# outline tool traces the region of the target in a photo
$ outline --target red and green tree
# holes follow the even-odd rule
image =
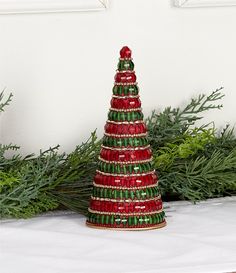
[[[141,107],[141,102],[139,98],[139,89],[136,81],[136,77],[130,49],[126,46],[121,49],[117,72],[115,76],[115,80],[111,102],[111,107],[108,114],[108,119],[105,126],[105,132],[99,158],[98,168],[94,178],[92,195],[91,195],[87,225],[93,227],[131,230],[150,229],[162,227],[166,224],[160,193],[158,186],[158,180],[152,162],[152,152],[147,137],[147,129],[143,119],[143,115]]]

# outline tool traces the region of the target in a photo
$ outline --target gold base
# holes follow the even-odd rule
[[[135,231],[148,230],[161,228],[165,226],[166,226],[166,221],[163,222],[159,224],[154,225],[149,227],[137,228],[118,228],[98,226],[99,225],[93,224],[91,223],[86,221],[86,225],[89,227],[99,229],[117,230],[125,231],[123,230],[131,231]]]

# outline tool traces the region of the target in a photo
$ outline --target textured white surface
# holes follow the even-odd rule
[[[236,198],[226,198],[204,202],[194,205],[184,202],[173,202],[166,204],[168,226],[162,229],[146,231],[116,231],[92,229],[85,226],[85,218],[75,214],[58,213],[50,217],[46,215],[29,220],[14,220],[1,222],[0,242],[1,246],[0,273],[7,273],[88,273],[102,272],[107,273],[134,273],[178,273],[208,273],[229,272],[236,271]]]

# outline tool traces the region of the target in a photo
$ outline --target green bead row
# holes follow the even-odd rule
[[[125,165],[110,163],[99,161],[98,166],[99,170],[106,173],[123,174],[143,173],[153,170],[153,166],[152,162],[143,163],[135,164],[129,164]]]
[[[143,120],[143,113],[140,111],[124,112],[120,112],[112,110],[108,112],[108,119],[111,121],[130,121]]]
[[[152,187],[138,190],[130,190],[126,189],[124,190],[118,189],[114,189],[102,187],[98,187],[94,186],[93,189],[92,193],[93,197],[103,198],[114,199],[136,199],[145,200],[145,199],[157,197],[160,193],[159,191],[159,187],[157,186]]]
[[[132,60],[120,60],[117,66],[119,71],[123,71],[130,70],[132,71],[134,68],[134,64]]]
[[[135,85],[115,85],[113,88],[113,94],[116,95],[126,95],[124,96],[133,95],[138,95],[139,91],[138,87]]]
[[[145,224],[156,224],[160,223],[164,221],[165,214],[163,210],[162,212],[150,215],[130,216],[110,215],[106,215],[94,213],[89,212],[88,218],[89,222],[97,224],[117,225],[130,226],[137,226]]]
[[[132,147],[145,146],[149,144],[147,137],[137,137],[131,138],[133,137],[127,138],[117,138],[106,136],[104,136],[103,139],[103,145],[109,147],[126,147],[130,146]]]

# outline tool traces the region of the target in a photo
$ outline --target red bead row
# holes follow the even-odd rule
[[[127,109],[140,108],[141,106],[141,102],[139,98],[112,98],[111,101],[111,106],[112,108],[123,109]]]
[[[113,134],[135,134],[146,133],[147,131],[146,125],[144,123],[130,124],[119,124],[109,123],[109,120],[104,127],[106,133]]]
[[[115,78],[115,82],[118,83],[135,83],[136,81],[136,76],[134,72],[118,72],[117,74],[116,72]]]
[[[152,155],[152,152],[150,148],[148,148],[144,150],[113,150],[102,148],[100,152],[100,157],[105,160],[110,161],[124,162],[129,161],[129,162],[134,161],[144,160],[151,159]]]
[[[130,188],[135,187],[140,187],[152,185],[156,184],[158,179],[156,174],[155,173],[151,174],[149,174],[137,177],[128,177],[116,176],[112,176],[104,175],[97,173],[94,178],[94,182],[99,185],[109,186],[122,187],[126,187]]]
[[[148,201],[144,202],[140,201],[141,202],[120,202],[104,201],[90,199],[90,208],[95,211],[119,213],[131,213],[154,212],[162,209],[162,203],[161,199]]]

